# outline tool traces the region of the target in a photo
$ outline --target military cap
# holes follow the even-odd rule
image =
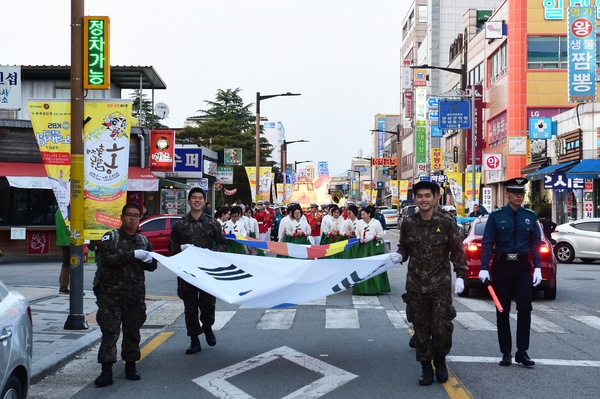
[[[413,185],[412,190],[415,194],[420,190],[424,189],[428,189],[432,191],[432,193],[439,193],[440,189],[439,190],[439,185],[430,181],[420,181]]]
[[[259,200],[257,203],[257,205],[263,205],[264,203],[264,201],[263,200]]]
[[[515,178],[505,181],[504,184],[506,188],[506,191],[516,193],[524,193],[525,191],[525,186],[528,182],[527,178],[519,177]]]
[[[310,205],[310,207],[314,207],[318,208],[319,207],[317,203],[313,202],[311,202]]]

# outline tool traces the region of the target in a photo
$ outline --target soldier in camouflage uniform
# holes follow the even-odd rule
[[[145,271],[154,271],[157,267],[157,261],[148,253],[152,250],[152,246],[145,237],[137,233],[141,213],[137,204],[131,203],[123,207],[121,217],[121,228],[107,232],[103,237],[98,248],[97,269],[94,280],[94,292],[96,296],[98,309],[96,318],[102,333],[101,343],[98,354],[98,362],[102,364],[102,373],[95,381],[95,385],[102,387],[112,384],[112,366],[117,360],[117,351],[116,346],[122,324],[123,334],[121,356],[125,363],[126,378],[139,381],[141,377],[136,368],[136,363],[140,358],[140,330],[146,319],[145,290]]]
[[[417,361],[421,362],[423,371],[419,381],[419,385],[432,385],[433,379],[432,359],[436,368],[436,379],[442,383],[447,381],[448,375],[445,359],[451,348],[453,327],[452,321],[457,314],[452,304],[451,291],[452,280],[449,261],[452,261],[457,276],[455,292],[460,293],[464,288],[463,278],[467,269],[465,251],[454,220],[436,210],[439,187],[434,183],[421,181],[413,186],[413,190],[419,211],[404,220],[401,227],[401,236],[397,254],[391,255],[394,261],[399,262],[410,257],[408,268],[406,286],[407,318],[413,322],[416,339],[416,353]]]
[[[168,247],[169,251],[176,254],[191,246],[195,246],[221,252],[226,252],[227,242],[219,221],[202,213],[205,203],[204,192],[196,186],[188,194],[188,203],[191,209],[189,213],[174,224],[170,235]],[[208,293],[178,277],[177,280],[178,284],[177,293],[184,303],[184,311],[187,334],[191,339],[191,346],[186,350],[186,354],[193,354],[201,351],[199,335],[204,333],[208,345],[212,346],[216,345],[216,338],[212,330],[215,319],[215,312],[216,298]]]

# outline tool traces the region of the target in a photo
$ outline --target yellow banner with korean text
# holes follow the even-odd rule
[[[84,110],[87,122],[84,126],[84,192],[85,196],[84,217],[84,235],[86,239],[99,240],[109,230],[120,227],[121,223],[120,218],[122,207],[126,205],[129,161],[130,129],[132,117],[132,100],[108,99],[102,100],[86,101]]]
[[[400,201],[409,199],[408,198],[408,180],[399,180],[399,195]]]
[[[454,205],[457,211],[457,215],[464,215],[464,208],[463,183],[463,179],[464,175],[460,172],[450,172],[446,173],[448,180],[448,187],[445,192],[446,198],[444,202],[447,205]]]
[[[272,167],[260,167],[259,186],[258,200],[269,200],[270,196],[270,192],[272,181]],[[256,169],[255,165],[250,167],[245,167],[249,182],[251,190],[251,194],[253,199],[257,199],[256,190]]]
[[[48,100],[28,101],[28,108],[35,136],[46,171],[59,208],[67,226],[69,226],[71,160],[71,113],[70,100],[50,99]]]
[[[396,206],[397,207],[399,203],[399,181],[397,180],[390,180],[389,185],[390,183],[390,189],[392,202],[392,206]]]

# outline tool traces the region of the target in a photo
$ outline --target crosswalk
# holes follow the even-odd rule
[[[212,329],[220,330],[234,323],[236,314],[247,311],[262,312],[261,316],[254,328],[258,330],[288,330],[292,328],[301,312],[320,312],[323,316],[323,328],[332,330],[339,329],[361,329],[361,318],[366,317],[366,311],[382,312],[393,329],[408,329],[412,327],[407,320],[405,311],[392,308],[390,304],[384,306],[378,296],[347,296],[352,299],[340,307],[339,299],[333,300],[329,297],[285,309],[263,309],[241,306],[236,310],[217,311],[215,324]],[[495,308],[491,301],[472,298],[458,298],[454,298],[457,315],[454,321],[456,327],[471,331],[496,331],[495,318]],[[534,303],[534,309],[531,326],[532,331],[539,333],[564,334],[570,333],[569,329],[560,325],[555,321],[568,319],[576,321],[589,328],[600,331],[600,317],[587,314],[573,315],[562,315],[556,310],[542,303]],[[516,310],[513,302],[510,317],[516,321]],[[328,303],[329,299],[336,304]]]

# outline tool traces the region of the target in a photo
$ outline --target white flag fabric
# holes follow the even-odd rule
[[[366,258],[350,259],[301,259],[255,256],[212,251],[197,247],[191,247],[174,256],[168,257],[152,252],[151,255],[166,267],[189,283],[228,303],[263,308],[281,308],[308,302],[340,292],[360,282],[377,275],[394,266],[389,253]]]

